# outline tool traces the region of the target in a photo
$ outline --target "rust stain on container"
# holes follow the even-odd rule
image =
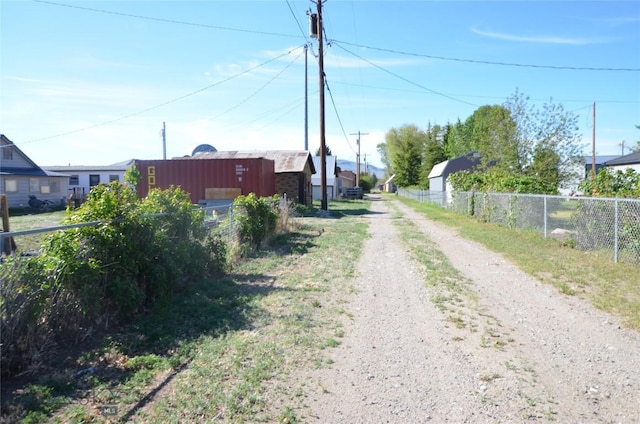
[[[179,187],[190,195],[192,203],[206,199],[206,189],[238,189],[242,195],[253,193],[260,197],[267,197],[275,194],[275,178],[274,161],[265,158],[233,159],[201,159],[197,160],[183,159],[159,160],[137,160],[135,163],[141,177],[137,189],[138,196],[142,198],[147,196],[152,188],[167,189],[172,186]],[[238,190],[227,190],[231,193],[236,194]]]

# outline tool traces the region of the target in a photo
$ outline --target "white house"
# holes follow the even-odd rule
[[[101,184],[105,184],[114,181],[124,182],[124,174],[134,163],[135,159],[130,159],[119,163],[103,166],[85,166],[81,165],[77,166],[43,166],[42,168],[48,171],[54,172],[63,173],[68,175],[68,191],[65,195],[75,195],[76,197],[83,198],[87,195],[92,187]]]
[[[340,186],[341,180],[337,178],[337,163],[336,156],[326,156],[326,179],[327,199],[332,200],[338,197],[342,188]],[[322,200],[321,179],[321,156],[314,156],[312,161],[317,172],[311,176],[313,200]]]
[[[47,200],[56,205],[66,205],[69,176],[61,173],[46,170],[36,164],[11,141],[4,135],[0,133],[0,194],[6,195],[8,207],[12,208],[27,207],[31,195],[40,200]]]

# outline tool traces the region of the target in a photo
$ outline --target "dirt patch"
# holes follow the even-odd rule
[[[345,336],[341,345],[330,352],[333,366],[301,374],[302,386],[306,394],[305,407],[298,411],[302,421],[323,423],[420,422],[513,422],[640,423],[640,337],[637,332],[622,328],[618,319],[596,309],[582,299],[563,295],[554,288],[527,275],[500,256],[456,235],[453,230],[440,226],[397,203],[405,217],[411,219],[422,233],[433,241],[466,280],[476,299],[464,303],[467,325],[458,325],[456,307],[438,308],[433,300],[438,288],[425,285],[425,269],[410,258],[406,247],[399,240],[392,212],[385,201],[373,201],[372,210],[379,213],[369,214],[371,238],[366,242],[359,268],[360,276],[354,284],[357,290],[347,307],[351,319],[344,319]]]

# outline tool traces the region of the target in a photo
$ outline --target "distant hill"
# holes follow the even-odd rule
[[[355,161],[344,160],[338,159],[336,164],[343,170],[347,170],[351,171],[355,173],[357,169],[357,165]],[[383,177],[385,173],[384,169],[374,166],[369,164],[368,167],[369,173],[375,174],[379,178]],[[361,172],[365,172],[364,163],[361,163]]]

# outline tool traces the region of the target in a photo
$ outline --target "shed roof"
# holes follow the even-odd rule
[[[173,158],[177,160],[182,159],[186,160],[203,159],[255,159],[262,158],[274,161],[275,173],[295,173],[304,172],[305,166],[309,164],[312,174],[317,172],[310,154],[308,151],[276,150],[270,150],[266,151],[231,151],[201,152],[193,156]]]
[[[327,172],[326,173],[326,180],[327,184],[332,186],[335,185],[335,182],[337,174],[337,163],[336,156],[326,156],[326,160],[325,164]],[[321,172],[317,172],[311,177],[312,184],[316,186],[321,185],[321,180],[322,176]],[[312,156],[312,160],[317,171],[321,170],[321,156]]]
[[[479,155],[477,152],[473,152],[466,155],[447,160],[439,163],[434,166],[429,174],[428,178],[445,177],[452,173],[458,172],[459,171],[471,169],[479,164]]]
[[[337,173],[337,157],[332,155],[328,155],[325,162],[326,168],[328,171],[327,176],[335,176]],[[321,156],[313,156],[312,158],[314,166],[316,170],[321,170]]]

